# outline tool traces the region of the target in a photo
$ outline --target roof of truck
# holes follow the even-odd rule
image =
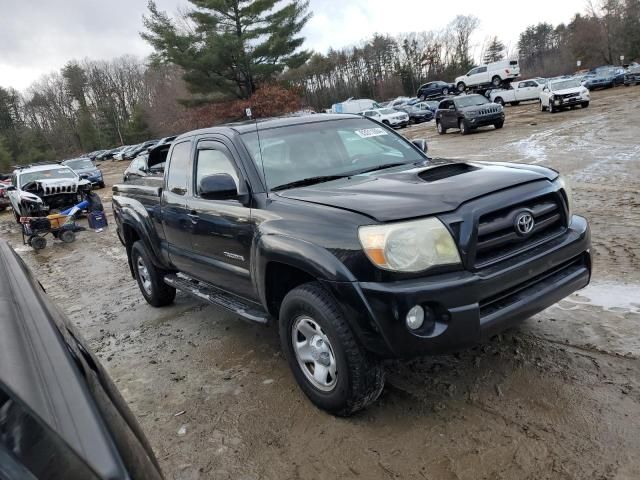
[[[70,169],[68,166],[57,163],[50,163],[46,164],[30,165],[20,166],[14,169],[14,173],[34,172],[41,171],[51,170],[53,168],[61,168]]]
[[[251,132],[257,130],[264,130],[288,126],[322,122],[357,118],[362,119],[361,116],[354,114],[323,114],[312,114],[296,115],[250,120],[246,120],[188,132],[181,135],[175,140],[176,142],[182,139],[196,135],[210,133],[226,133],[236,132],[240,134]]]

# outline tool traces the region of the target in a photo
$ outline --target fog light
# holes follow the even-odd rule
[[[409,329],[414,330],[419,329],[423,325],[424,321],[424,311],[422,307],[417,305],[410,309],[406,316],[406,323]]]

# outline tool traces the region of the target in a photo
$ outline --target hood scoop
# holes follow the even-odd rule
[[[480,168],[464,163],[450,163],[426,169],[419,173],[418,175],[424,182],[433,182],[459,175],[477,170]]]

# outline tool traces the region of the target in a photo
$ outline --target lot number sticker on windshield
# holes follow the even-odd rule
[[[376,128],[378,127],[374,128],[370,128],[368,129],[356,130],[355,132],[359,137],[363,138],[367,138],[379,136],[384,136],[389,134],[382,128]]]

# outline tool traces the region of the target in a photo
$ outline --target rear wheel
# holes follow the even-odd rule
[[[99,187],[100,189],[104,189],[105,187],[105,182],[103,181],[99,183]]]
[[[464,92],[466,88],[466,86],[464,82],[460,82],[457,84],[457,88],[459,92]]]
[[[497,97],[494,99],[494,103],[500,104],[500,105],[504,106],[505,104],[504,99],[503,101],[502,97]]]
[[[75,233],[71,230],[64,230],[59,234],[58,238],[64,243],[72,243],[75,241],[76,237]]]
[[[493,77],[491,82],[494,87],[498,87],[501,85],[502,81],[502,79],[498,76],[497,75]]]
[[[461,135],[466,135],[469,133],[470,129],[465,121],[461,119],[459,122],[459,127]]]
[[[279,332],[282,349],[297,382],[309,399],[319,408],[339,416],[348,416],[366,407],[378,398],[384,387],[384,371],[379,361],[371,357],[356,340],[337,302],[329,292],[316,282],[311,282],[297,287],[286,295],[281,306],[279,320]]]
[[[511,107],[512,106],[516,106],[520,104],[520,101],[512,101],[514,102],[510,102]]]
[[[150,256],[141,240],[133,244],[131,251],[131,259],[135,277],[137,281],[141,292],[146,301],[151,305],[155,307],[161,307],[173,303],[176,295],[176,289],[164,283],[164,278],[165,272],[155,266],[151,260]]]
[[[35,236],[34,236],[28,242],[33,249],[37,251],[45,249],[47,245],[47,241],[45,237]]]
[[[437,130],[440,135],[442,135],[446,134],[446,129],[445,129],[440,121],[436,121]]]
[[[442,95],[448,95],[449,93],[449,89],[448,87],[444,87],[442,90]]]

